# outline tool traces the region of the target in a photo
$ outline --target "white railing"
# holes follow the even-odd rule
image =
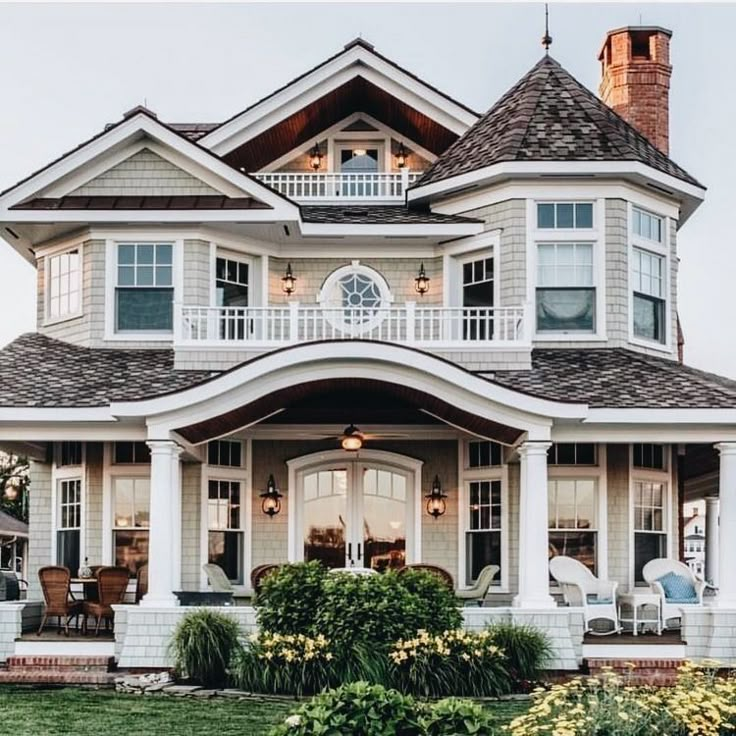
[[[253,307],[216,307],[175,305],[175,341],[177,345],[204,346],[262,347],[318,341],[355,339],[438,347],[522,344],[528,342],[526,327],[529,323],[528,307],[418,307],[413,301],[400,306],[374,308],[353,307],[345,308],[325,308],[318,306],[306,306],[293,302],[285,306]]]
[[[420,177],[423,172],[410,172],[407,168],[395,173],[332,173],[290,172],[256,173],[251,175],[291,199],[306,201],[318,201],[335,200],[339,201],[390,200],[404,200],[406,189]]]

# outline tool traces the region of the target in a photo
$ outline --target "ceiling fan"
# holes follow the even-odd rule
[[[343,449],[350,452],[354,452],[360,450],[366,440],[407,439],[411,438],[407,434],[387,432],[366,433],[362,431],[355,425],[351,423],[343,430],[342,434],[336,435],[316,435],[321,439],[332,439],[339,440]]]

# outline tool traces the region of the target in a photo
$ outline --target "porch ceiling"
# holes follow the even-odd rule
[[[441,421],[474,435],[494,440],[511,446],[521,437],[521,430],[474,415],[430,394],[402,385],[367,379],[340,378],[306,382],[275,391],[256,400],[215,417],[177,429],[178,434],[193,444],[198,444],[263,421],[282,424],[322,423],[415,424],[429,424],[435,421]]]

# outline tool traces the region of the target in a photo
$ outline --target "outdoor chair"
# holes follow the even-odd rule
[[[97,584],[98,592],[97,601],[85,600],[83,604],[84,619],[83,624],[83,631],[87,632],[87,619],[89,615],[96,619],[95,636],[99,635],[100,626],[103,619],[107,624],[113,622],[114,614],[112,606],[123,602],[129,580],[130,570],[126,567],[104,567],[97,571]]]
[[[64,619],[64,634],[69,635],[68,623],[74,617],[78,626],[78,618],[82,612],[82,602],[74,600],[70,590],[70,583],[71,575],[68,568],[61,566],[47,566],[39,569],[38,573],[45,603],[45,610],[37,634],[40,636],[48,618],[52,616],[57,616],[60,630]]]
[[[248,599],[251,597],[244,593],[236,591],[233,585],[222,568],[214,563],[208,563],[203,565],[203,569],[206,574],[208,581],[213,593],[224,594],[230,594],[231,599]],[[232,601],[228,605],[232,605]]]
[[[455,597],[465,602],[475,602],[478,606],[482,606],[493,580],[500,570],[499,565],[486,565],[479,573],[475,583],[472,587],[468,589],[455,591]]]
[[[653,592],[658,593],[661,599],[662,619],[663,628],[667,628],[667,621],[673,619],[681,619],[683,609],[702,607],[703,603],[703,594],[707,586],[706,582],[697,578],[687,565],[676,560],[664,558],[658,558],[650,561],[643,567],[642,574],[644,579],[649,585]]]
[[[616,602],[617,582],[599,579],[583,564],[574,558],[563,556],[554,556],[549,563],[550,573],[560,586],[565,601],[568,606],[583,608],[585,632],[590,634],[603,635],[621,632]],[[592,629],[589,623],[596,620],[608,620],[614,625],[611,631],[601,632]]]
[[[141,599],[148,593],[148,565],[144,564],[137,570],[136,577],[135,602],[136,604],[140,603]]]
[[[281,565],[271,563],[258,566],[251,572],[251,582],[253,590],[257,594],[260,592],[263,582],[267,576],[275,572],[280,569]]]
[[[454,581],[451,574],[446,570],[440,566],[424,563],[413,563],[398,569],[397,573],[401,575],[410,570],[415,570],[428,572],[439,578],[442,582],[446,584],[450,591],[454,593],[455,591]]]

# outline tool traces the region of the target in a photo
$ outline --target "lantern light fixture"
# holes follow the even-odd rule
[[[314,146],[310,151],[309,155],[310,163],[311,168],[315,171],[317,171],[321,168],[323,156],[319,146],[319,142],[316,142]]]
[[[426,273],[423,261],[422,261],[418,274],[415,278],[415,287],[416,291],[420,296],[424,296],[429,290],[430,277]]]
[[[446,510],[446,501],[447,495],[442,491],[441,482],[436,474],[432,484],[431,492],[426,496],[427,502],[427,513],[435,519],[445,514]]]
[[[5,480],[3,495],[5,499],[11,502],[17,500],[20,494],[20,488],[23,480],[18,476],[10,476]]]
[[[397,168],[404,168],[407,163],[407,153],[405,148],[402,142],[400,142],[399,145],[396,158],[396,162]]]
[[[261,506],[263,513],[271,517],[279,513],[281,509],[281,503],[280,499],[283,497],[276,487],[273,474],[269,474],[266,490],[259,495],[263,499]]]
[[[291,263],[288,263],[287,268],[285,274],[281,279],[283,292],[288,296],[292,294],[295,289],[295,285],[296,277],[293,275]]]
[[[351,452],[356,452],[362,448],[364,440],[364,436],[355,425],[351,424],[344,431],[341,441],[341,445],[344,450]]]

